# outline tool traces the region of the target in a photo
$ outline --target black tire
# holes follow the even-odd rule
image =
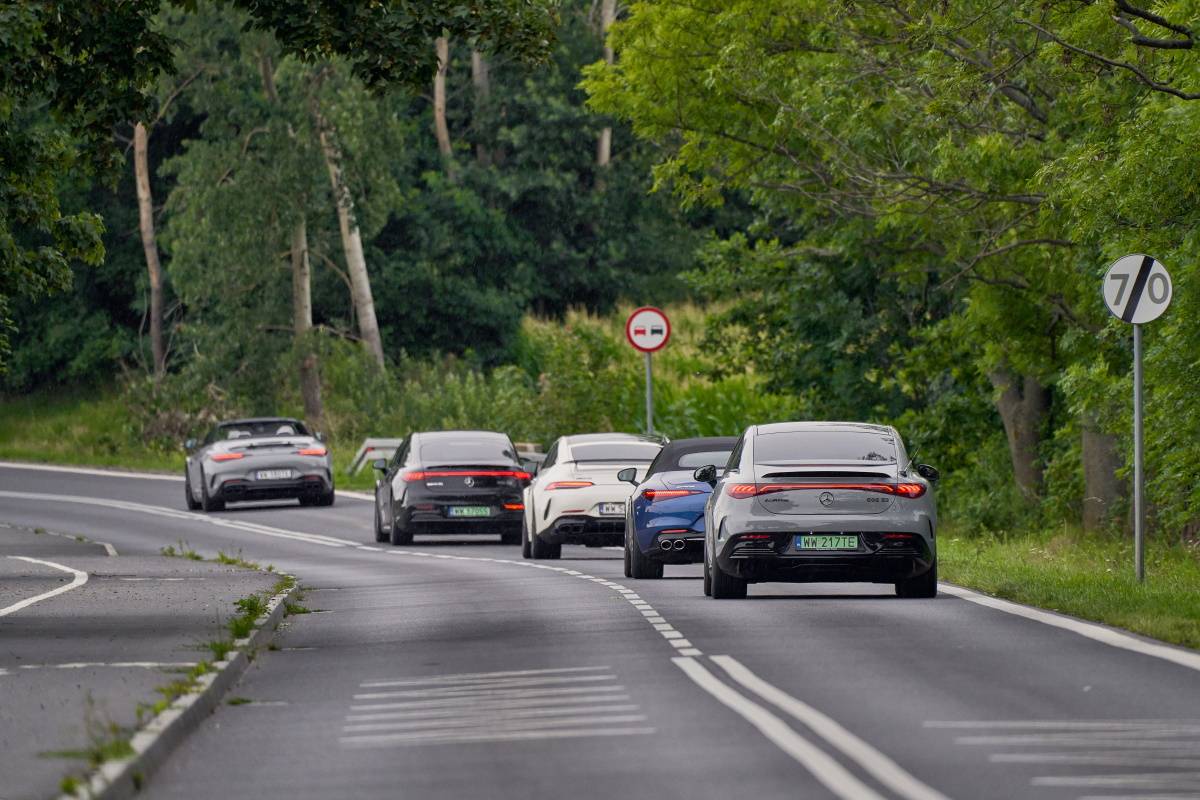
[[[705,557],[703,563],[703,592],[706,597],[711,597],[712,593],[711,576],[707,557]]]
[[[524,559],[532,559],[532,548],[531,544],[527,518],[523,516],[521,538],[522,536],[522,555]]]
[[[315,505],[323,507],[329,507],[334,505],[336,498],[336,494],[335,489],[331,486],[330,490],[326,493],[317,496]]]
[[[632,573],[630,544],[627,527],[626,532],[624,545],[623,566],[623,573],[625,578],[632,578]]]
[[[561,558],[561,544],[552,545],[547,543],[538,536],[535,532],[531,532],[530,536],[531,542],[531,558],[534,560],[555,560]]]
[[[374,525],[375,541],[378,543],[389,542],[389,534],[382,530],[382,524],[379,513],[378,506],[376,504],[374,514]]]
[[[390,530],[390,540],[392,545],[397,546],[410,545],[413,541],[413,532],[406,528],[402,528],[398,523],[393,512],[392,516]]]
[[[710,580],[711,596],[715,599],[741,599],[747,597],[747,581],[725,573],[716,563],[710,566]]]
[[[629,554],[630,576],[635,579],[662,579],[665,566],[660,562],[652,560],[642,552],[636,540],[636,534],[630,538],[626,549]]]
[[[185,498],[186,506],[189,511],[196,511],[201,509],[201,503],[194,498],[191,488],[190,479],[185,471]]]
[[[208,492],[207,483],[202,472],[202,489],[201,506],[206,513],[219,512],[225,510],[225,503],[223,499],[211,497]]]
[[[924,599],[936,598],[937,594],[937,569],[935,560],[928,571],[916,577],[897,582],[895,586],[896,594],[901,598]]]

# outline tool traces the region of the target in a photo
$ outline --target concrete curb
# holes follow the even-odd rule
[[[227,660],[213,663],[214,671],[198,678],[200,690],[180,697],[136,732],[129,742],[136,755],[126,760],[105,762],[83,783],[78,794],[61,794],[58,800],[78,800],[85,797],[94,800],[123,800],[134,797],[175,748],[217,708],[226,693],[243,675],[250,663],[247,655],[266,643],[286,614],[286,603],[300,590],[297,582],[286,591],[276,594],[268,600],[266,612],[258,618],[249,637],[235,640]],[[295,577],[280,573],[284,577]]]

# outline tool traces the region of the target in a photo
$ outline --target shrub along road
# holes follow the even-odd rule
[[[623,580],[619,551],[567,547],[559,562],[529,562],[494,541],[422,541],[403,549],[372,543],[370,504],[347,497],[328,510],[279,504],[207,516],[183,512],[181,481],[6,468],[0,474],[0,520],[89,531],[126,553],[152,553],[181,538],[204,555],[234,551],[300,576],[314,614],[294,617],[274,652],[262,653],[235,693],[253,702],[221,708],[149,781],[148,797],[543,797],[682,796],[978,798],[1168,795],[1194,789],[1200,726],[1200,656],[1070,620],[1059,626],[947,594],[933,601],[898,600],[886,586],[752,586],[749,600],[718,602],[702,597],[697,568],[676,568],[662,581]]]

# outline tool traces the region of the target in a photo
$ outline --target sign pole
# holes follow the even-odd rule
[[[1133,324],[1133,350],[1134,437],[1134,522],[1135,568],[1136,579],[1140,583],[1145,581],[1144,560],[1144,495],[1143,390],[1143,362],[1141,328],[1141,324]]]
[[[646,435],[653,435],[653,400],[652,377],[652,352],[645,352],[645,392],[646,414]]]

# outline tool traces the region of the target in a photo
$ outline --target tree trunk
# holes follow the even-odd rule
[[[162,272],[157,248],[148,160],[148,130],[139,121],[134,128],[134,159],[136,191],[138,200],[140,233],[148,272],[150,295],[149,323],[154,375],[156,380],[161,379],[165,371],[166,355],[163,334],[163,295]]]
[[[439,151],[444,158],[449,159],[452,154],[452,146],[446,120],[446,76],[449,60],[448,39],[444,37],[438,37],[435,42],[438,61],[438,68],[435,74],[433,90],[434,98],[434,120],[435,134]]]
[[[384,369],[385,361],[381,338],[378,326],[359,228],[355,218],[353,200],[342,170],[342,154],[336,139],[336,133],[321,112],[315,96],[311,100],[314,120],[329,175],[335,202],[347,268],[351,281],[354,305],[357,312],[360,336],[380,369]]]
[[[612,128],[606,125],[601,131],[597,144],[596,157],[597,174],[595,181],[596,188],[602,191],[606,184],[604,173],[608,169],[611,158]],[[610,65],[614,63],[614,52],[608,41],[607,36],[610,27],[615,20],[616,12],[616,0],[600,0],[600,24],[605,62]]]
[[[291,249],[294,340],[298,349],[300,386],[306,421],[315,429],[320,429],[323,413],[318,356],[313,346],[312,336],[311,269],[307,242],[306,223],[302,217],[292,230]]]
[[[989,373],[989,379],[999,393],[996,402],[1007,437],[1016,483],[1026,498],[1033,499],[1039,496],[1042,487],[1043,471],[1039,450],[1042,426],[1048,409],[1049,399],[1048,392],[1034,376],[1014,376],[1006,370],[999,369]]]
[[[1125,495],[1125,485],[1116,475],[1120,465],[1116,436],[1099,431],[1094,418],[1086,415],[1082,421],[1082,457],[1085,487],[1082,520],[1085,531],[1091,532],[1101,530],[1112,518],[1114,508]]]
[[[475,146],[477,163],[482,166],[489,166],[492,162],[492,155],[489,148],[482,140],[484,134],[481,128],[483,113],[490,95],[490,72],[488,63],[482,53],[476,50],[472,50],[472,82],[474,89],[475,106],[474,111],[474,125],[477,141]]]

